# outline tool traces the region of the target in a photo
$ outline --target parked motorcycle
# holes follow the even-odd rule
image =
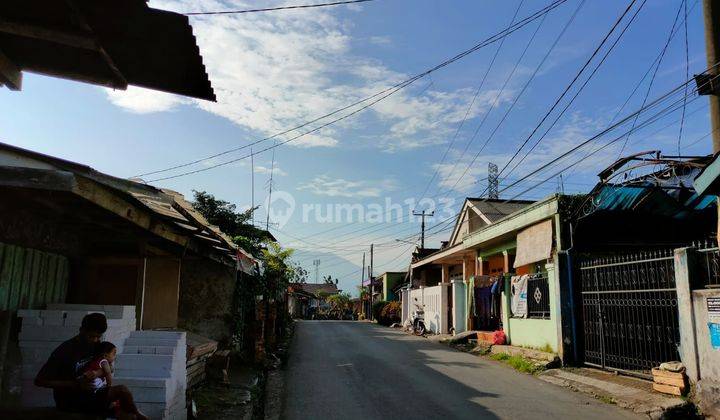
[[[412,315],[412,327],[414,334],[419,335],[424,335],[426,331],[424,320],[424,305],[418,303],[415,297],[415,305],[416,309],[414,311]]]

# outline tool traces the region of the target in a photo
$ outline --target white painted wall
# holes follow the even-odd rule
[[[425,315],[425,325],[428,330],[436,334],[447,333],[447,296],[449,284],[441,285],[431,287],[422,287],[410,291],[410,297],[409,308],[410,312],[414,311],[416,300],[424,305]]]

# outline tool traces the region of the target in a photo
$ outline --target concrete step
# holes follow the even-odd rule
[[[652,391],[652,382],[623,376],[618,376],[608,372],[582,368],[571,371],[563,369],[553,369],[544,372],[537,377],[547,382],[566,387],[598,397],[612,401],[620,407],[632,410],[636,413],[645,415],[651,418],[664,418],[663,413],[676,410],[686,405],[687,401],[677,397],[673,397],[658,393]]]

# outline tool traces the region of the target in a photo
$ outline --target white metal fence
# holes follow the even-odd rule
[[[447,322],[447,292],[443,290],[444,286],[429,287],[411,290],[409,294],[409,305],[408,309],[409,313],[415,310],[416,304],[420,304],[424,305],[425,317],[425,322],[426,328],[434,333],[439,333],[443,332],[443,327]]]

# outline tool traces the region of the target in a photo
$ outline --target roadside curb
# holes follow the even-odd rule
[[[295,327],[292,323],[287,330],[287,335],[280,344],[277,352],[279,356],[277,362],[268,367],[265,372],[265,379],[262,391],[261,412],[256,414],[254,418],[269,420],[277,420],[281,418],[284,404],[285,392],[285,369],[289,355],[290,348],[294,335]]]
[[[636,381],[637,386],[629,386],[608,380],[604,380],[586,375],[575,373],[565,369],[555,369],[541,372],[537,378],[547,382],[591,395],[596,398],[632,411],[638,414],[643,414],[652,419],[672,418],[674,413],[687,410],[692,411],[690,403],[684,399],[665,396],[651,391],[645,381],[638,379],[623,377],[624,381]]]

